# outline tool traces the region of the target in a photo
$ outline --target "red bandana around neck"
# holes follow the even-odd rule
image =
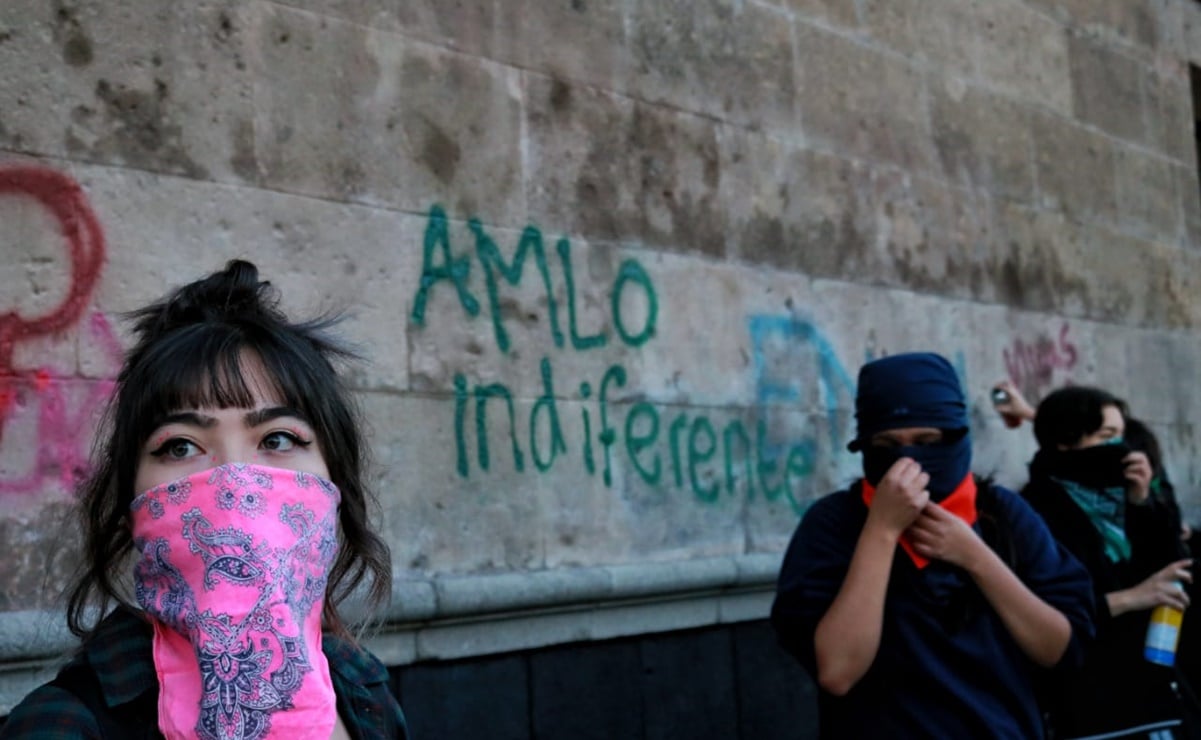
[[[977,520],[976,498],[977,488],[973,474],[969,473],[959,485],[942,501],[936,504],[972,526]],[[920,571],[929,564],[929,560],[916,552],[907,531],[899,538],[899,544]],[[862,497],[865,504],[870,508],[876,489],[866,480],[862,480]]]

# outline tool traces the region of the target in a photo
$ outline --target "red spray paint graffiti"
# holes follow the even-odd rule
[[[1005,365],[1010,378],[1019,388],[1028,389],[1051,386],[1056,371],[1067,373],[1074,369],[1079,359],[1078,349],[1069,339],[1070,325],[1065,322],[1061,327],[1057,339],[1046,335],[1040,335],[1030,342],[1016,337],[1010,347],[1004,349],[1003,354]]]
[[[87,453],[94,414],[112,392],[113,381],[79,377],[73,369],[66,372],[52,368],[25,369],[14,367],[14,351],[20,343],[57,336],[79,325],[97,285],[105,257],[104,233],[79,184],[65,174],[44,168],[27,166],[0,167],[0,197],[20,197],[32,200],[51,215],[59,227],[69,260],[70,272],[69,289],[60,304],[42,316],[24,317],[15,309],[0,315],[0,444],[5,442],[5,433],[16,422],[29,420],[33,415],[26,410],[36,407],[36,459],[24,474],[0,477],[0,493],[28,493],[40,491],[56,482],[69,490],[87,467]],[[98,313],[91,316],[87,326],[87,339],[109,357],[120,359],[120,345],[106,319]]]

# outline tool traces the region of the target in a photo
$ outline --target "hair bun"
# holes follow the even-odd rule
[[[175,291],[162,301],[133,312],[135,330],[143,341],[190,325],[244,321],[266,316],[278,320],[284,319],[278,308],[278,294],[270,282],[259,280],[257,267],[248,260],[235,259],[228,262],[225,268]]]

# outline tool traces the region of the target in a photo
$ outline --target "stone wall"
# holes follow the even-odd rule
[[[935,349],[953,359],[971,396],[978,470],[1017,486],[1034,445],[1027,430],[1006,431],[988,406],[988,386],[1008,376],[1034,399],[1067,381],[1113,387],[1161,434],[1187,512],[1201,514],[1197,373],[1201,360],[1201,208],[1189,66],[1201,64],[1201,6],[1190,0],[327,0],[212,0],[190,3],[5,1],[0,13],[0,519],[0,663],[0,712],[69,646],[54,618],[55,594],[74,563],[72,530],[62,523],[129,334],[119,315],[240,255],[256,261],[294,314],[348,308],[345,330],[370,360],[349,370],[371,427],[383,529],[393,549],[398,596],[375,646],[393,665],[762,618],[780,553],[806,504],[854,477],[859,461],[848,452],[856,369],[866,358],[912,349]]]

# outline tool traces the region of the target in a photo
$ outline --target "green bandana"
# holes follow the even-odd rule
[[[1126,487],[1113,487],[1097,488],[1087,487],[1071,480],[1051,478],[1062,487],[1088,517],[1091,523],[1101,536],[1106,557],[1112,562],[1129,561],[1131,554],[1131,546],[1125,532],[1124,521],[1126,498]]]

